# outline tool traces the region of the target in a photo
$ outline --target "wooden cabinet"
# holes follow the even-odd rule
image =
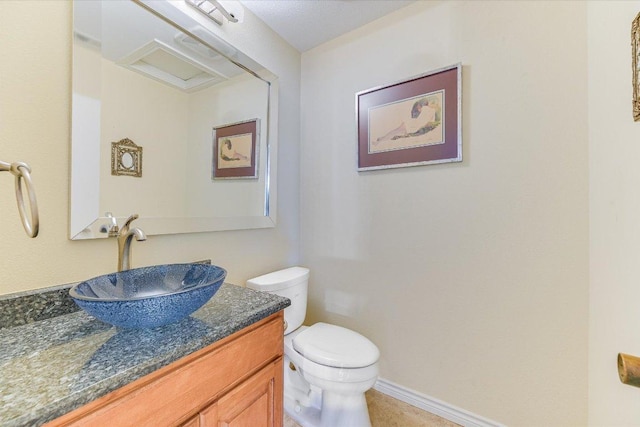
[[[276,363],[269,365],[222,397],[216,402],[202,410],[194,417],[182,426],[185,427],[274,427],[282,425],[282,414],[281,407],[274,405],[277,400],[276,395],[283,391],[279,388],[281,383],[282,369],[282,357]]]
[[[279,312],[201,350],[196,352],[49,423],[45,427],[80,426],[128,426],[237,427],[282,427],[283,371],[283,313]]]

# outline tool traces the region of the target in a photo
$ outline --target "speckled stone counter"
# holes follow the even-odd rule
[[[288,299],[228,284],[224,284],[208,303],[189,317],[177,323],[154,329],[138,330],[119,329],[105,324],[81,311],[0,330],[0,425],[4,427],[15,426],[37,426],[56,418],[177,360],[207,346],[287,307],[290,303]]]

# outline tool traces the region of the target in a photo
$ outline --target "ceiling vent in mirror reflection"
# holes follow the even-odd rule
[[[117,64],[188,93],[200,90],[227,79],[216,71],[176,50],[160,41],[155,39],[118,61]]]
[[[206,46],[187,34],[179,33],[175,37],[175,41],[182,46],[183,46],[209,60],[227,60],[218,52],[220,52],[227,57],[234,57],[237,53],[235,50],[220,43],[216,46],[212,46],[217,50]],[[194,35],[201,37],[202,30],[197,29],[193,30]]]

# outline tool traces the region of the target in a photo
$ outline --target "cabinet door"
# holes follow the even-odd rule
[[[183,424],[182,424],[178,427],[200,427],[199,416],[195,416],[188,421]]]
[[[218,401],[200,413],[200,427],[282,427],[282,384],[283,380],[282,363],[281,357],[277,361],[267,366],[224,396]]]

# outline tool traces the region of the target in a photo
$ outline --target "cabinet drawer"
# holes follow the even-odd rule
[[[46,427],[65,426],[172,426],[186,421],[199,410],[215,400],[265,365],[280,357],[283,351],[283,319],[281,312],[270,317],[169,365],[99,399],[49,423]]]

